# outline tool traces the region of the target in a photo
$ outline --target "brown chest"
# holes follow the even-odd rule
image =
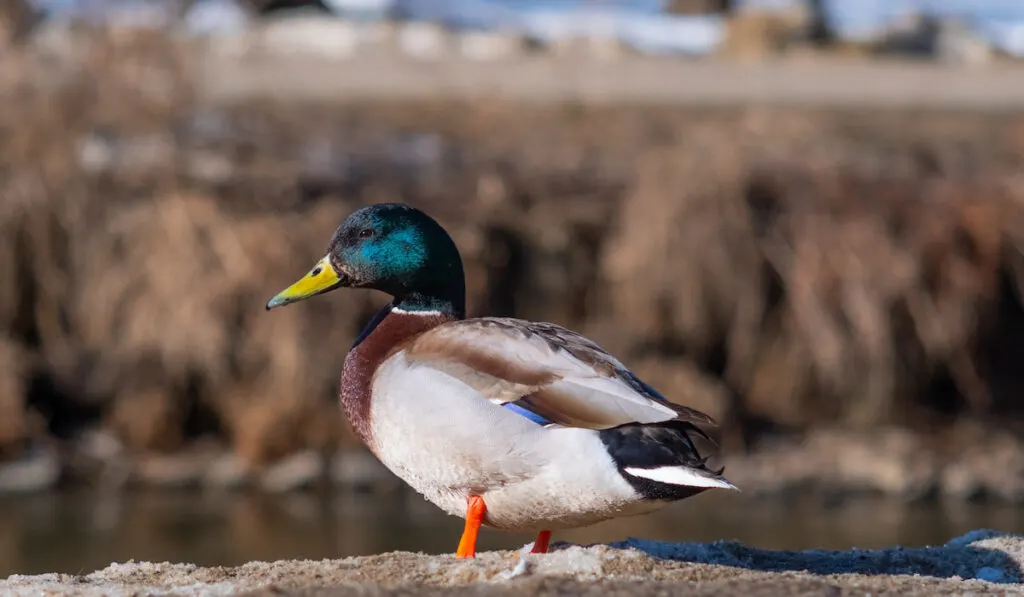
[[[423,313],[402,311],[389,305],[374,320],[378,322],[348,353],[343,367],[340,386],[340,404],[355,433],[371,450],[375,451],[371,428],[371,405],[374,375],[384,360],[419,335],[439,325],[454,320],[453,316],[435,312]]]

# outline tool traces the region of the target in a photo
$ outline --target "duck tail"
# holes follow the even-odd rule
[[[694,442],[703,443],[714,453],[715,442],[707,443],[709,439],[703,430],[686,421],[674,420],[658,423],[632,423],[600,431],[599,434],[608,452],[624,479],[645,499],[672,500],[683,499],[712,488],[739,490],[722,475],[724,467],[716,469],[709,468],[708,461],[715,453],[701,454]]]

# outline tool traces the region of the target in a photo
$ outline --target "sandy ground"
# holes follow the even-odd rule
[[[937,547],[903,549],[828,551],[767,551],[732,542],[699,543],[664,543],[635,539],[612,545],[578,546],[556,544],[552,553],[540,557],[508,552],[484,552],[475,560],[457,560],[451,555],[394,553],[338,560],[254,562],[235,568],[203,568],[186,564],[128,562],[82,576],[59,575],[13,576],[0,583],[0,594],[94,596],[163,595],[213,596],[228,595],[523,595],[663,595],[682,592],[695,595],[806,595],[899,594],[903,595],[1024,594],[1021,583],[1024,560],[1024,538],[980,529]]]

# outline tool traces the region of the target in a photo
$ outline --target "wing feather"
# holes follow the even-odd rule
[[[555,424],[592,429],[605,429],[629,423],[654,423],[681,419],[705,427],[714,427],[714,421],[702,413],[670,402],[638,378],[621,363],[589,339],[560,326],[508,318],[478,318],[447,323],[424,333],[404,348],[406,358],[420,361],[458,378],[498,405],[513,403],[515,407],[525,409]]]

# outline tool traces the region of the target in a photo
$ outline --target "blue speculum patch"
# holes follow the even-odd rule
[[[553,423],[549,420],[541,415],[527,409],[514,402],[504,403],[503,407],[539,425],[546,425]]]

